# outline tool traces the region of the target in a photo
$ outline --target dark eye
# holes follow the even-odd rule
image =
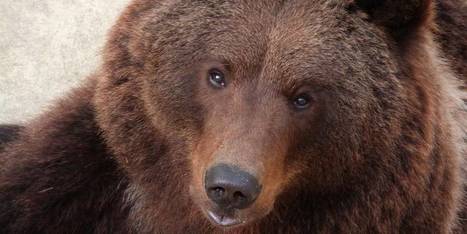
[[[226,85],[226,83],[224,75],[222,72],[216,69],[212,69],[214,70],[210,70],[208,76],[209,82],[216,88],[224,88]]]
[[[295,108],[300,110],[308,108],[311,105],[312,99],[309,94],[301,94],[297,96],[293,99],[293,104]]]

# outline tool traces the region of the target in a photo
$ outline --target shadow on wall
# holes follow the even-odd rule
[[[100,63],[99,54],[105,42],[105,35],[129,0],[0,0],[0,123],[19,123],[29,119],[45,109],[50,102],[58,96],[62,95],[93,71]]]

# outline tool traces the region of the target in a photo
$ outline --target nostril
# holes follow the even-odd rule
[[[213,187],[215,188],[211,188],[210,191],[210,192],[214,197],[221,198],[223,197],[225,193],[225,189],[221,187]]]
[[[240,200],[238,201],[245,200],[246,200],[246,197],[242,192],[238,191],[234,193],[233,196],[235,200]]]
[[[233,194],[233,198],[232,205],[237,208],[240,209],[247,207],[249,204],[249,199],[246,195],[239,191],[238,191]]]

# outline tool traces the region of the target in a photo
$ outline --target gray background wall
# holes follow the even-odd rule
[[[105,41],[105,35],[129,0],[0,0],[0,123],[7,123],[22,122],[35,116],[48,106],[56,98],[67,92],[71,87],[75,86],[98,66],[100,62],[99,54]]]

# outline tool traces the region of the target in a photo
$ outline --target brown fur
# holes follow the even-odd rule
[[[457,33],[467,19],[452,8],[461,2],[449,1],[438,6],[431,1],[353,1],[319,0],[249,1],[245,0],[167,1],[134,0],[111,31],[104,55],[104,65],[87,83],[56,104],[54,108],[26,126],[19,136],[0,156],[0,232],[5,233],[221,233],[438,233],[463,232],[461,216],[464,178],[462,174],[464,156],[459,145],[458,123],[450,115],[447,80],[452,75],[437,51],[436,19],[454,17],[457,23],[447,30],[439,29],[442,44],[460,78],[466,79],[462,69],[465,60],[451,43],[450,35]],[[203,177],[208,168],[219,163],[233,164],[257,177],[263,189],[257,200],[250,208],[235,212],[246,224],[230,229],[222,229],[212,224],[203,213],[214,206],[205,195]],[[206,75],[211,68],[222,70],[228,79],[226,89],[216,90],[209,86]],[[302,91],[313,95],[310,109],[295,111],[290,100]],[[434,13],[437,7],[443,11],[439,17]]]
[[[465,39],[467,36],[467,23],[465,19],[467,19],[467,1],[463,0],[450,0],[448,1],[439,1],[437,5],[439,12],[437,20],[439,29],[437,34],[439,35],[439,41],[442,47],[442,50],[449,60],[451,65],[454,70],[458,74],[458,78],[462,79],[467,83],[467,68],[466,64],[467,58],[467,43]],[[465,91],[467,88],[463,87]]]
[[[2,151],[2,149],[6,147],[7,143],[11,142],[17,139],[18,136],[20,131],[21,131],[22,127],[17,125],[0,125],[0,151]]]

